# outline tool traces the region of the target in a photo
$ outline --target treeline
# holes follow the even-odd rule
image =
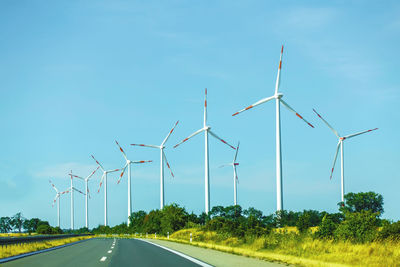
[[[283,210],[274,214],[265,216],[261,211],[254,208],[243,209],[239,205],[226,207],[218,206],[212,208],[208,215],[204,213],[197,215],[193,213],[188,213],[184,208],[174,204],[166,206],[161,210],[153,210],[148,213],[141,211],[131,213],[129,226],[125,223],[112,227],[99,226],[91,231],[96,234],[135,234],[156,233],[163,235],[187,228],[200,228],[206,231],[214,231],[225,237],[235,237],[243,239],[268,235],[277,233],[272,229],[288,226],[296,226],[299,232],[298,236],[305,235],[321,239],[349,240],[355,242],[368,242],[376,240],[400,240],[400,221],[392,222],[380,218],[383,212],[383,197],[379,194],[372,192],[360,193],[349,193],[345,195],[345,203],[338,203],[339,209],[337,213],[320,212],[315,210],[307,210],[296,212]],[[317,230],[313,232],[309,228],[318,226]]]
[[[16,232],[20,233],[24,231],[30,234],[34,232],[40,234],[61,234],[64,232],[58,227],[52,227],[47,221],[43,221],[38,218],[34,218],[28,219],[23,217],[22,213],[20,212],[11,217],[0,217],[0,233],[5,233]]]

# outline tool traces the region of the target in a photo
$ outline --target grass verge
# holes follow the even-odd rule
[[[22,254],[30,252],[32,252],[49,248],[67,244],[70,243],[86,239],[93,238],[92,236],[80,236],[82,237],[77,237],[61,239],[45,241],[29,243],[15,244],[4,246],[0,246],[0,258],[5,258]]]
[[[361,244],[354,244],[350,242],[314,239],[308,235],[302,237],[295,233],[290,233],[274,234],[258,238],[244,240],[240,240],[234,237],[225,237],[213,232],[196,229],[184,229],[176,232],[170,236],[170,240],[164,237],[156,237],[159,239],[188,244],[200,247],[213,249],[225,252],[271,261],[275,261],[302,266],[399,266],[400,258],[400,242],[376,242]],[[190,243],[189,239],[191,232],[194,241]],[[154,239],[154,235],[149,235],[148,238]]]

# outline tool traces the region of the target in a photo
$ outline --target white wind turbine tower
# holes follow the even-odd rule
[[[60,227],[60,198],[63,194],[67,193],[67,191],[59,192],[59,191],[51,181],[50,179],[49,182],[53,188],[56,192],[56,195],[53,201],[52,205],[54,208],[54,204],[57,200],[58,198],[57,207],[57,226]]]
[[[85,178],[75,175],[71,175],[74,177],[83,180],[85,183],[85,193],[86,191],[85,198],[85,225],[87,229],[89,227],[88,216],[88,197],[90,197],[89,189],[88,186],[88,182],[89,180],[95,173],[100,167],[97,167],[94,171]]]
[[[282,46],[278,71],[275,88],[275,95],[262,99],[255,103],[233,114],[232,117],[242,112],[269,101],[275,99],[276,105],[276,172],[277,194],[277,211],[283,210],[283,194],[282,179],[283,181],[282,174],[282,165],[281,142],[280,107],[280,103],[309,125],[313,128],[315,127],[307,121],[299,114],[285,102],[282,98],[283,94],[278,92],[279,87],[280,83],[280,74],[282,65],[283,45]]]
[[[332,177],[339,150],[341,147],[341,200],[344,205],[344,190],[345,192],[344,185],[344,140],[372,131],[379,129],[377,128],[376,128],[352,134],[342,137],[339,134],[319,113],[314,109],[313,110],[317,115],[332,131],[337,137],[339,139],[334,159],[332,169],[331,168],[330,180]]]
[[[163,209],[164,205],[165,198],[164,195],[164,160],[171,173],[172,177],[174,177],[174,175],[171,169],[164,151],[165,147],[165,144],[179,122],[178,120],[163,141],[160,146],[155,145],[135,144],[130,144],[133,146],[139,146],[160,149],[160,209]]]
[[[73,194],[74,190],[84,195],[85,195],[84,193],[77,189],[73,186],[73,178],[75,177],[72,173],[72,169],[70,174],[69,174],[71,181],[71,187],[67,189],[66,193],[70,193],[69,192],[71,193],[70,197],[71,195],[71,230],[74,230],[74,201]]]
[[[207,126],[207,87],[205,90],[205,94],[204,115],[203,128],[200,129],[189,136],[174,146],[174,148],[185,142],[194,136],[204,131],[205,137],[205,210],[206,214],[208,214],[210,209],[210,196],[209,175],[209,167],[208,138],[208,134],[216,138],[233,149],[237,149],[235,147],[229,144],[224,140],[219,137],[214,133],[211,131],[211,127]]]
[[[234,192],[234,204],[236,207],[237,203],[237,187],[238,179],[236,166],[237,166],[240,164],[236,162],[240,142],[239,141],[237,146],[233,162],[228,164],[225,164],[219,167],[232,166],[233,170],[233,174]]]
[[[126,163],[119,178],[117,183],[119,184],[122,177],[127,167],[128,169],[128,178],[127,176],[128,182],[128,216],[127,221],[128,227],[130,223],[129,218],[130,217],[132,212],[131,203],[131,164],[138,164],[143,163],[152,162],[152,160],[143,161],[134,161],[128,160],[128,159],[124,151],[121,147],[117,141],[115,141],[120,150],[123,155],[123,156],[126,161]]]
[[[103,166],[95,159],[93,155],[92,156],[92,157],[99,166],[103,172],[103,175],[102,175],[99,187],[98,192],[99,193],[101,187],[104,179],[104,218],[104,225],[106,226],[108,225],[108,221],[107,204],[107,174],[110,173],[120,171],[121,169],[108,170],[104,170]]]

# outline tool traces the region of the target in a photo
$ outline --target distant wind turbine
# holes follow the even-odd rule
[[[205,137],[205,210],[206,214],[208,214],[210,210],[210,196],[209,175],[209,163],[208,142],[208,134],[209,134],[219,140],[233,149],[237,149],[235,147],[229,144],[224,140],[219,137],[214,133],[211,131],[211,127],[207,126],[207,87],[205,90],[205,94],[204,115],[203,128],[200,129],[189,136],[174,146],[174,148],[185,142],[194,136],[204,131]]]
[[[152,162],[152,160],[140,161],[134,161],[128,160],[128,159],[124,151],[121,147],[117,141],[115,141],[121,152],[123,156],[126,161],[126,163],[122,170],[120,177],[117,182],[119,184],[125,172],[126,168],[128,168],[128,178],[127,176],[128,182],[128,214],[127,223],[129,227],[130,222],[129,217],[130,217],[132,212],[131,201],[131,164],[138,164],[143,163]]]
[[[99,187],[98,192],[99,193],[101,187],[104,180],[104,225],[107,226],[108,224],[107,204],[107,174],[110,173],[120,171],[121,169],[108,170],[106,171],[100,163],[95,159],[93,155],[92,156],[92,157],[99,166],[103,172],[103,175],[102,175]]]
[[[86,191],[85,198],[85,224],[86,228],[89,228],[88,215],[88,197],[90,197],[90,195],[88,185],[88,181],[95,173],[100,167],[97,167],[94,171],[85,178],[75,175],[71,175],[74,177],[83,180],[85,183],[85,193]]]
[[[77,189],[73,186],[73,178],[75,177],[72,173],[72,169],[69,175],[68,173],[69,177],[70,175],[71,183],[71,187],[67,189],[67,192],[65,193],[69,193],[70,191],[71,195],[70,194],[71,198],[71,230],[74,230],[74,199],[73,194],[74,190],[84,195],[86,194]]]
[[[165,144],[179,122],[178,120],[163,141],[159,146],[155,145],[137,144],[130,144],[133,146],[139,146],[160,149],[160,209],[163,209],[164,205],[165,198],[164,193],[164,162],[165,162],[171,173],[172,177],[174,177],[174,175],[171,169],[164,151],[165,147]]]
[[[279,64],[278,71],[275,88],[275,95],[262,99],[255,103],[233,114],[232,116],[235,116],[242,112],[269,101],[275,99],[276,105],[276,167],[277,199],[277,211],[283,210],[283,203],[282,168],[281,140],[280,110],[280,103],[282,103],[286,108],[313,128],[315,127],[307,121],[298,113],[285,102],[282,98],[283,94],[278,92],[279,87],[280,83],[280,74],[282,65],[283,45],[282,45]]]
[[[237,166],[240,164],[236,162],[236,161],[239,149],[240,142],[239,141],[237,146],[233,162],[228,164],[221,165],[220,167],[231,166],[232,166],[233,170],[233,175],[234,193],[234,204],[236,207],[237,203],[237,185],[238,179],[236,167]]]
[[[333,173],[339,150],[341,147],[341,200],[344,204],[344,196],[345,192],[344,179],[344,140],[349,139],[356,136],[373,131],[379,129],[377,128],[376,128],[360,132],[342,137],[339,134],[319,113],[314,109],[313,110],[316,114],[331,130],[337,137],[339,140],[337,146],[332,168],[331,170],[330,179],[332,178]]]
[[[50,179],[49,182],[53,188],[56,192],[56,195],[52,204],[53,208],[58,198],[57,207],[57,226],[60,227],[60,198],[61,200],[60,196],[68,192],[67,191],[59,192],[59,191],[52,182]]]

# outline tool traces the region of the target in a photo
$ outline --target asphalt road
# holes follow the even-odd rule
[[[4,267],[23,266],[38,267],[55,266],[76,267],[83,266],[87,267],[94,266],[144,266],[155,267],[159,266],[168,267],[186,266],[190,267],[199,265],[189,260],[157,246],[148,243],[143,241],[132,239],[97,239],[92,239],[78,244],[31,256],[5,263],[0,266]]]

